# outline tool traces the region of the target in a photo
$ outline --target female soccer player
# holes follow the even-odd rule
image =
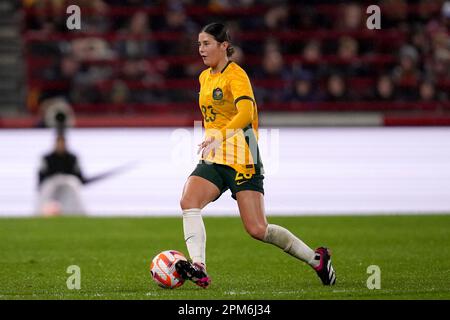
[[[199,54],[208,68],[199,75],[200,86],[199,101],[206,131],[205,139],[199,146],[201,160],[186,182],[180,203],[183,214],[183,226],[186,244],[192,262],[179,261],[175,267],[181,276],[191,280],[199,286],[206,288],[210,283],[210,279],[206,272],[205,258],[206,232],[200,211],[209,203],[218,199],[223,192],[230,188],[233,197],[237,202],[241,218],[246,230],[253,238],[276,246],[314,268],[324,285],[333,285],[336,280],[335,272],[331,264],[331,258],[328,249],[323,247],[313,250],[284,227],[267,223],[264,209],[263,168],[257,144],[258,128],[258,117],[256,104],[249,78],[244,70],[229,59],[233,53],[228,32],[223,24],[213,23],[204,27],[198,35]]]

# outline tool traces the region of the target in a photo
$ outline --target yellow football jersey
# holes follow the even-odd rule
[[[253,119],[250,124],[223,142],[222,146],[217,149],[213,158],[211,152],[204,160],[230,166],[240,173],[247,174],[262,174],[262,164],[257,143],[258,135],[258,120],[257,107],[250,81],[246,73],[240,66],[235,63],[230,61],[220,73],[211,74],[211,68],[204,70],[199,77],[200,86],[199,99],[199,104],[203,117],[203,121],[207,137],[212,135],[227,125],[238,112],[235,104],[242,99],[247,99],[253,102]]]

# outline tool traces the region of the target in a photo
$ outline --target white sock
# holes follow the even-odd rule
[[[307,263],[313,267],[317,266],[319,263],[319,261],[315,260],[315,252],[308,246],[302,241],[294,235],[288,230],[280,226],[272,224],[269,224],[266,231],[263,241],[277,246],[282,249],[289,254]]]
[[[201,209],[195,208],[191,209],[183,210],[183,223],[184,235],[186,244],[190,257],[194,263],[201,263],[205,265],[205,259],[206,237],[206,232],[201,214]]]

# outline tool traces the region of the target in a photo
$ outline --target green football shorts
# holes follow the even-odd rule
[[[217,186],[220,191],[220,194],[214,201],[218,199],[226,190],[230,189],[232,194],[232,198],[236,200],[236,193],[240,191],[249,190],[257,191],[264,194],[263,182],[264,176],[261,174],[247,174],[239,173],[231,167],[226,165],[211,163],[207,164],[201,160],[192,173],[191,176],[199,176],[211,182]]]

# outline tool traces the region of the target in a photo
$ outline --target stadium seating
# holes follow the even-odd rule
[[[204,67],[198,57],[196,46],[198,32],[202,25],[218,20],[228,22],[234,45],[238,50],[233,58],[246,69],[252,81],[260,111],[299,112],[378,112],[390,119],[392,124],[443,124],[449,118],[450,62],[448,24],[450,14],[444,10],[444,1],[362,1],[358,2],[316,1],[310,5],[286,1],[234,1],[232,7],[217,1],[139,1],[98,0],[94,1],[78,1],[82,14],[81,31],[68,30],[65,26],[65,1],[24,1],[22,30],[27,66],[26,76],[28,85],[27,109],[31,114],[38,115],[40,103],[49,97],[65,96],[79,115],[128,115],[145,114],[166,119],[176,113],[190,119],[198,116],[196,96],[198,89],[197,76]],[[374,2],[382,7],[381,30],[369,30],[366,26],[366,7]]]

